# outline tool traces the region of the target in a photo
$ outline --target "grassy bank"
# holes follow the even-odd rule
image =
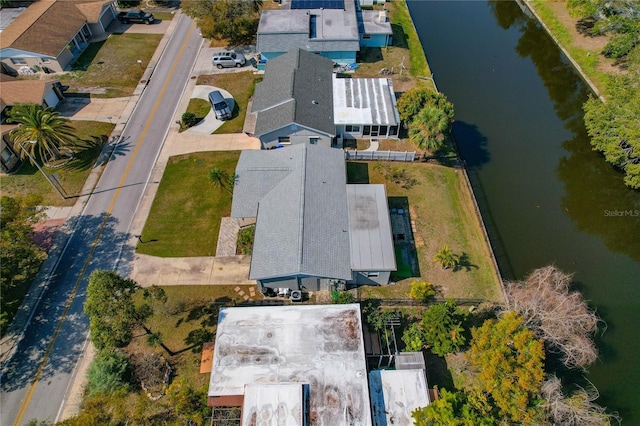
[[[64,200],[54,191],[50,184],[34,165],[30,164],[28,160],[24,162],[16,172],[1,179],[3,195],[12,196],[23,196],[29,194],[37,194],[42,196],[44,205],[53,206],[72,206],[80,194],[87,178],[101,150],[115,126],[109,123],[89,121],[73,121],[71,122],[77,133],[79,146],[74,149],[75,155],[73,159],[64,165],[55,168],[45,167],[43,169],[47,175],[55,175],[69,198]]]
[[[527,3],[536,13],[552,34],[555,39],[568,53],[577,64],[585,75],[593,84],[597,88],[601,95],[606,96],[606,85],[607,73],[600,70],[600,68],[611,66],[612,61],[604,57],[601,53],[601,47],[581,47],[579,41],[585,39],[593,39],[593,37],[586,37],[576,32],[575,27],[577,20],[566,15],[560,14],[561,8],[566,8],[565,3],[551,4],[545,1],[533,0]],[[606,36],[601,36],[600,39],[606,40]]]
[[[145,244],[138,244],[137,251],[143,254],[166,257],[215,256],[221,217],[230,215],[231,207],[231,196],[227,191],[213,186],[209,181],[208,172],[213,168],[221,168],[229,174],[233,175],[239,157],[240,151],[225,151],[221,152],[204,152],[171,157],[167,165],[142,234],[142,238]]]

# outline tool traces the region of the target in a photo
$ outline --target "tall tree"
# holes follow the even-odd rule
[[[33,241],[33,224],[43,215],[38,207],[41,201],[40,197],[30,196],[15,198],[2,196],[0,200],[0,325],[2,332],[8,326],[21,301],[12,291],[15,287],[28,286],[36,275],[42,263],[46,257],[46,252],[39,248]]]
[[[415,410],[412,414],[415,426],[491,426],[497,424],[497,420],[491,416],[489,407],[487,406],[486,401],[482,401],[482,394],[472,391],[469,393],[462,391],[450,392],[443,388],[440,392],[440,398],[431,402],[428,406],[421,408]]]
[[[52,108],[46,108],[33,104],[20,104],[14,106],[9,113],[9,122],[18,123],[18,127],[12,130],[10,134],[21,158],[26,156],[25,149],[34,158],[39,158],[44,162],[61,158],[60,150],[64,147],[69,148],[73,147],[77,141],[77,136],[69,121]]]
[[[84,308],[85,313],[89,315],[91,340],[98,349],[107,349],[119,347],[127,344],[131,340],[133,326],[138,322],[138,314],[132,297],[138,287],[135,281],[120,277],[117,273],[112,271],[99,270],[93,272],[89,278],[89,282],[87,290],[87,297]]]
[[[422,320],[419,324],[413,324],[405,333],[402,338],[410,351],[420,350],[426,347],[430,349],[432,353],[441,356],[460,350],[465,345],[466,339],[464,335],[465,331],[462,325],[462,317],[457,310],[457,304],[453,301],[446,301],[448,302],[436,304],[431,306],[423,313]]]
[[[182,0],[182,11],[196,20],[203,36],[207,38],[219,38],[228,40],[233,44],[245,43],[254,37],[259,17],[259,11],[262,5],[262,0]]]
[[[544,355],[544,347],[542,341],[537,339],[533,333],[524,326],[522,317],[510,310],[498,320],[489,319],[479,328],[472,329],[472,338],[470,352],[471,365],[477,369],[480,389],[488,394],[497,410],[499,416],[512,423],[535,424],[540,420],[540,410],[534,406],[545,374],[543,369]]]
[[[569,368],[577,368],[584,369],[596,361],[598,352],[592,337],[596,331],[600,320],[594,311],[590,308],[581,294],[575,291],[570,291],[570,286],[572,282],[572,275],[563,272],[553,266],[548,266],[533,271],[524,281],[510,282],[505,286],[507,309],[518,312],[523,318],[525,326],[532,330],[538,338],[544,339],[548,349],[562,355],[563,363]]]

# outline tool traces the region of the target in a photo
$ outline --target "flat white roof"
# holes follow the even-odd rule
[[[383,426],[395,424],[400,425],[410,425],[414,423],[411,414],[415,409],[426,406],[430,403],[425,371],[421,369],[413,370],[377,370],[370,372],[369,377],[370,381],[374,423],[375,426]]]
[[[208,393],[209,397],[245,395],[245,385],[291,383],[309,384],[310,415],[317,425],[368,425],[372,423],[371,416],[360,308],[358,304],[320,305],[224,308],[220,310],[215,345],[213,364]]]
[[[246,384],[245,390],[242,414],[242,426],[302,426],[304,423],[305,409],[304,398],[304,385],[299,383],[292,383],[290,384]]]
[[[354,124],[367,125],[398,125],[400,120],[396,108],[396,100],[391,81],[386,78],[337,78],[334,73],[333,91],[334,121],[336,125]]]
[[[393,271],[397,268],[388,206],[385,188],[383,184],[347,184],[347,195],[351,264],[351,269],[355,271]]]

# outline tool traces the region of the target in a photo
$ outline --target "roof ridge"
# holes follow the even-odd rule
[[[302,271],[304,259],[304,221],[305,201],[306,179],[306,159],[308,152],[307,144],[302,144],[301,167],[301,180],[300,185],[301,189],[300,193],[301,201],[300,199],[299,222],[299,237],[298,260],[298,272]]]

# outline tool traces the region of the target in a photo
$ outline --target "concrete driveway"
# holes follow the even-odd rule
[[[202,121],[188,129],[183,133],[198,134],[211,134],[225,123],[221,121],[216,118],[214,110],[212,108],[207,115]],[[191,98],[195,98],[202,99],[208,102],[208,94],[212,91],[216,90],[220,91],[232,112],[235,106],[235,101],[230,93],[223,89],[207,85],[198,85],[194,87]]]

